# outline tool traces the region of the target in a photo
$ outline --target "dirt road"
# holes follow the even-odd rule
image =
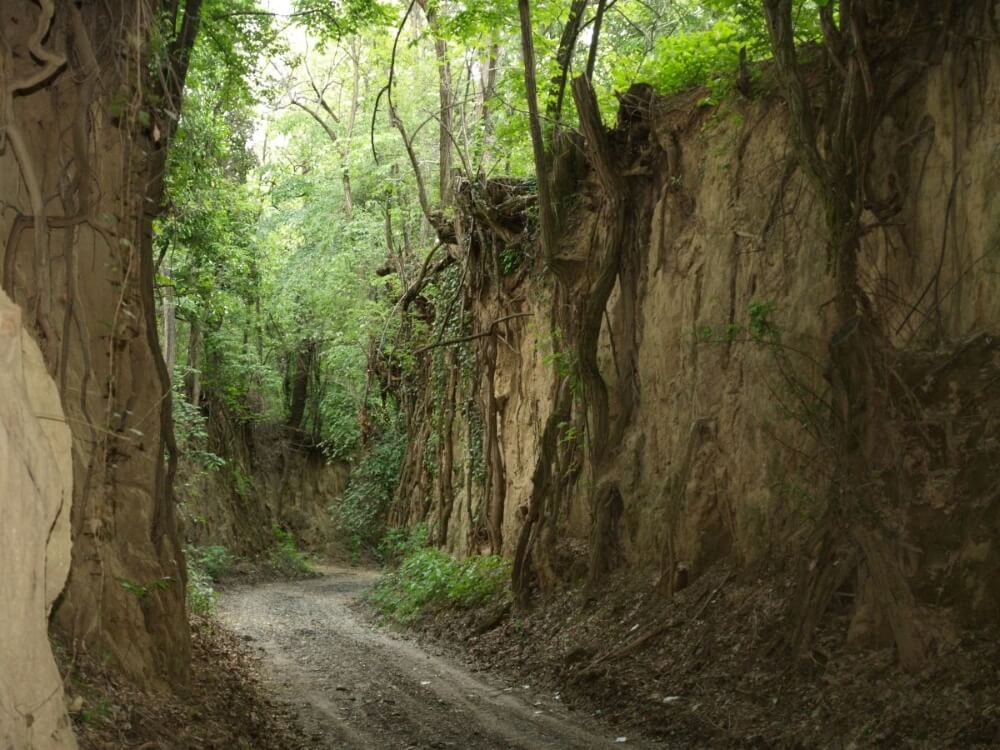
[[[224,593],[219,604],[220,621],[261,650],[265,680],[280,700],[292,705],[312,742],[306,747],[343,750],[453,748],[460,750],[530,750],[649,747],[631,739],[607,735],[578,715],[571,715],[552,694],[541,694],[524,685],[507,685],[474,676],[450,659],[426,651],[417,644],[367,624],[348,605],[374,581],[375,572],[352,569],[326,569],[322,578],[233,588]]]

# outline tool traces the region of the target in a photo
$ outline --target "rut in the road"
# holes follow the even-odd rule
[[[281,699],[295,706],[311,740],[308,747],[348,749],[387,748],[456,748],[480,750],[593,748],[617,745],[617,739],[581,725],[582,717],[572,717],[552,696],[534,695],[523,686],[496,685],[474,676],[451,660],[429,653],[410,641],[394,637],[361,621],[348,604],[373,582],[374,572],[335,568],[319,579],[235,588],[222,595],[218,615],[226,625],[261,648],[266,678]]]

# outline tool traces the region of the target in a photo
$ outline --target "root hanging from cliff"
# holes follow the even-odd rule
[[[876,203],[865,178],[873,161],[874,135],[892,103],[914,83],[918,74],[896,75],[886,64],[907,50],[930,51],[942,38],[941,31],[962,23],[962,13],[984,13],[975,3],[960,11],[923,2],[898,15],[883,15],[873,2],[854,0],[842,5],[838,22],[828,7],[821,11],[826,56],[840,76],[832,76],[818,96],[807,87],[796,53],[791,0],[765,0],[764,5],[778,75],[789,110],[797,157],[825,210],[830,268],[835,280],[836,325],[830,344],[827,377],[831,388],[829,434],[825,442],[832,470],[825,515],[817,529],[811,558],[800,576],[789,642],[798,649],[808,648],[812,634],[836,594],[853,575],[864,581],[865,601],[885,623],[902,665],[914,671],[925,663],[933,636],[929,618],[916,606],[913,591],[900,561],[907,543],[905,524],[899,520],[906,501],[898,476],[905,429],[921,420],[911,408],[914,399],[894,385],[903,380],[897,371],[898,355],[876,316],[874,303],[863,288],[859,268],[863,230],[862,207]],[[917,23],[936,17],[941,22],[938,28]]]

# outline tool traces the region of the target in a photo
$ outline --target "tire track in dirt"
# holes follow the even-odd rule
[[[310,740],[303,746],[320,750],[416,750],[446,748],[461,750],[551,750],[646,746],[630,739],[624,746],[583,717],[573,716],[551,696],[539,696],[520,686],[503,686],[472,674],[452,660],[428,652],[415,643],[366,624],[350,607],[350,603],[373,583],[378,573],[367,570],[329,567],[322,578],[230,588],[221,595],[218,610],[220,622],[259,648],[264,664],[263,679],[279,699],[293,706]]]

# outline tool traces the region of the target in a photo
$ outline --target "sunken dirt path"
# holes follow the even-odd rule
[[[291,706],[310,739],[309,748],[342,750],[452,748],[459,750],[529,750],[649,747],[631,738],[623,745],[609,730],[591,725],[584,717],[571,715],[549,694],[537,694],[521,685],[503,684],[472,674],[455,661],[427,651],[415,643],[373,627],[351,609],[350,604],[374,582],[377,572],[346,568],[327,568],[319,579],[235,587],[224,592],[218,605],[221,622],[260,650],[265,684],[279,700]]]

